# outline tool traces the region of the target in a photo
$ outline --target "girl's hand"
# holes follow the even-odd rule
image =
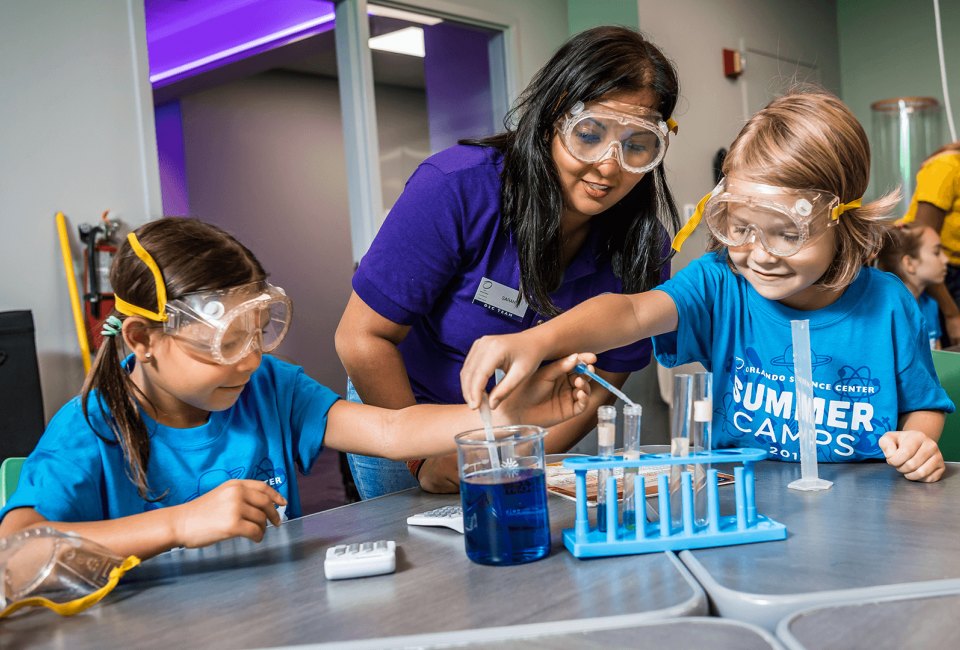
[[[881,437],[878,443],[886,458],[888,464],[894,467],[909,480],[925,482],[934,482],[939,480],[945,472],[945,465],[942,455],[936,442],[921,431],[915,430],[889,431]]]
[[[579,361],[590,365],[596,361],[596,356],[590,353],[572,354],[541,368],[526,381],[520,384],[502,404],[501,411],[511,423],[535,424],[548,427],[583,413],[587,406],[591,388],[588,381],[578,374],[572,374],[574,368]]]
[[[474,342],[464,362],[460,375],[461,384],[464,400],[471,409],[479,408],[481,398],[491,377],[498,368],[506,373],[503,378],[490,393],[489,399],[491,409],[495,409],[526,379],[536,372],[545,356],[538,346],[538,337],[529,335],[533,330],[509,335],[483,336]]]
[[[174,518],[172,523],[176,545],[191,548],[201,547],[235,537],[245,537],[256,542],[262,541],[268,519],[274,526],[280,526],[281,518],[274,505],[284,506],[288,503],[279,493],[261,481],[251,480],[230,480],[194,500],[169,509]]]

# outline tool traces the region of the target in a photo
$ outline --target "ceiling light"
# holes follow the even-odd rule
[[[414,56],[422,58],[425,56],[424,38],[422,28],[416,27],[409,27],[389,33],[369,38],[369,47],[372,49]]]

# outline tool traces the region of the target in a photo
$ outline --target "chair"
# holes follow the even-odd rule
[[[30,311],[0,311],[0,458],[24,457],[30,454],[43,432],[45,423],[32,315]]]
[[[960,353],[940,350],[932,351],[934,365],[941,384],[951,399],[959,410],[947,416],[942,434],[938,444],[946,461],[960,461]]]
[[[19,479],[22,466],[26,458],[18,457],[12,457],[4,460],[0,466],[0,508],[4,507],[7,501],[16,489]]]

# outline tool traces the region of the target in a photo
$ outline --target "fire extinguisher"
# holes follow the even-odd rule
[[[99,349],[102,339],[100,332],[102,319],[113,309],[114,301],[113,290],[110,281],[110,270],[117,247],[114,240],[114,236],[120,224],[117,220],[108,219],[108,210],[102,214],[100,224],[82,224],[78,226],[80,240],[84,244],[83,257],[83,291],[85,321],[91,346],[94,350]]]

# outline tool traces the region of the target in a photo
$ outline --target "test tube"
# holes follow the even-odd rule
[[[692,397],[692,376],[688,374],[677,374],[674,379],[673,400],[673,408],[671,424],[671,456],[676,457],[685,457],[689,455],[690,447],[690,416]],[[670,465],[670,479],[669,484],[671,523],[673,530],[682,526],[682,501],[681,476],[686,467],[680,464]]]
[[[616,407],[606,405],[598,407],[598,422],[597,426],[598,436],[598,456],[613,459],[614,453],[616,430]],[[607,480],[610,475],[610,469],[598,469],[597,520],[598,530],[605,533],[607,529],[606,507],[607,497]],[[617,496],[614,492],[610,497],[616,500]]]
[[[623,460],[634,460],[639,459],[640,435],[640,427],[642,412],[642,406],[634,404],[626,404],[623,409],[624,430],[623,437]],[[626,529],[631,530],[635,529],[637,519],[636,502],[634,495],[635,482],[638,472],[638,467],[625,467],[623,479],[624,485],[624,491],[622,503],[621,521]]]
[[[693,411],[692,444],[695,451],[709,454],[712,450],[712,372],[699,372],[694,375],[693,386]],[[706,493],[705,489],[707,472],[711,469],[711,463],[699,463],[694,466],[694,508],[695,522],[697,526],[706,526],[708,517]]]

